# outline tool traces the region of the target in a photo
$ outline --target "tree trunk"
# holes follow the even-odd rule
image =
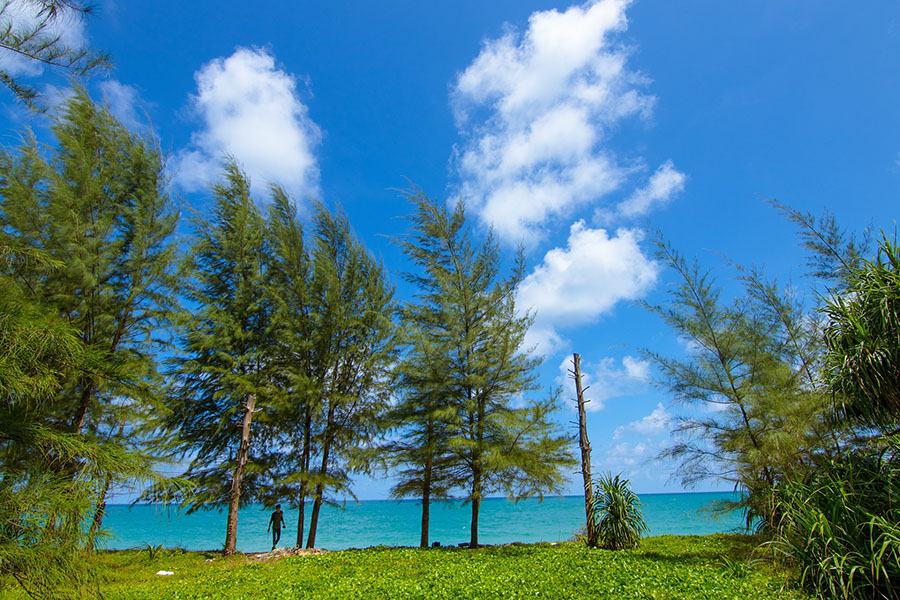
[[[304,426],[304,433],[301,463],[301,469],[304,477],[308,477],[311,454],[311,445],[312,411],[307,405]],[[299,495],[299,513],[297,530],[296,547],[303,548],[303,542],[305,511],[305,501],[307,493],[307,481],[304,479],[301,484]]]
[[[432,463],[433,459],[430,455],[426,460],[424,476],[423,494],[422,501],[422,512],[420,546],[420,548],[426,548],[429,546],[429,530],[430,508],[431,483],[432,469]]]
[[[306,547],[309,548],[314,548],[318,519],[319,514],[323,498],[324,484],[320,482],[316,486],[315,490],[311,515],[310,527]],[[331,442],[332,430],[334,422],[334,417],[335,407],[333,403],[329,408],[326,424],[326,433],[322,450],[322,459],[319,472],[323,477],[327,472]]]
[[[478,548],[478,522],[481,499],[481,472],[479,468],[473,469],[473,477],[472,498],[471,502],[472,506],[472,513],[470,531],[470,548]]]
[[[226,556],[236,553],[236,536],[241,487],[243,477],[245,473],[249,454],[249,440],[250,432],[256,400],[256,395],[252,393],[247,398],[241,432],[241,439],[236,461],[230,494],[227,520],[226,537],[224,552]]]
[[[315,489],[311,517],[309,532],[307,540],[306,548],[310,549],[315,547],[315,541],[318,519],[323,496],[323,488],[322,484],[318,484]]]
[[[107,475],[104,481],[104,484],[100,492],[85,546],[86,550],[93,551],[95,540],[101,529],[106,506],[106,497],[110,488],[112,479],[111,475]]]
[[[297,528],[296,547],[302,549],[304,529],[305,507],[306,486],[306,482],[302,482],[300,488],[298,505],[299,509],[299,512]]]
[[[589,547],[596,547],[598,543],[598,537],[593,512],[593,496],[591,470],[591,450],[586,427],[586,417],[584,393],[582,386],[580,366],[580,355],[575,353],[573,358],[574,368],[574,376],[576,387],[579,424],[579,443],[581,451],[585,506],[587,539]]]
[[[85,422],[93,391],[93,380],[87,380],[83,387],[72,423],[71,428],[72,432],[77,434],[81,433]]]

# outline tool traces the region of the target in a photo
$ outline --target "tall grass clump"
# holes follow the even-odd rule
[[[614,476],[609,473],[600,477],[594,493],[592,510],[598,533],[598,540],[600,547],[612,550],[636,548],[642,534],[650,532],[643,519],[638,496],[631,490],[629,480],[621,478],[621,474]]]
[[[799,567],[801,586],[819,596],[847,599],[900,599],[900,473],[900,463],[895,456],[872,452],[857,452],[823,466],[802,480],[785,482],[775,493],[775,508],[780,517],[769,545],[778,554],[786,557]]]

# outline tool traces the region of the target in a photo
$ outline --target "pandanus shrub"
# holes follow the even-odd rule
[[[600,477],[594,492],[592,511],[598,534],[599,547],[612,550],[636,548],[642,534],[650,532],[642,516],[641,507],[638,496],[631,490],[629,480],[621,478],[621,474],[614,476],[610,473]]]
[[[828,322],[824,332],[827,349],[824,359],[824,375],[838,402],[838,417],[886,432],[895,432],[900,424],[900,247],[896,240],[883,235],[875,259],[862,261],[859,266],[847,268],[844,274],[845,291],[829,298],[823,310]]]
[[[900,461],[890,454],[898,449],[894,448],[885,453],[860,451],[824,465],[803,480],[787,481],[775,491],[776,509],[780,516],[770,546],[776,553],[786,557],[799,568],[801,585],[810,592],[825,597],[852,599],[900,599]]]

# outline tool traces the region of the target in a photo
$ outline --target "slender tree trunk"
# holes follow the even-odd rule
[[[302,549],[304,529],[305,509],[306,487],[306,482],[302,482],[300,489],[298,503],[299,511],[297,528],[296,547]]]
[[[426,460],[424,478],[422,505],[421,535],[420,540],[420,548],[427,548],[429,545],[429,528],[432,469],[433,458],[430,455]]]
[[[480,467],[473,468],[473,475],[472,498],[471,502],[472,508],[472,513],[470,529],[470,548],[478,548],[478,522],[481,500],[481,480],[482,476]]]
[[[315,547],[315,541],[317,530],[318,519],[321,506],[323,502],[324,484],[320,482],[315,487],[309,532],[306,547],[310,549]],[[327,441],[323,449],[323,454],[321,466],[319,473],[324,476],[327,472],[327,468],[330,448],[330,442]]]
[[[89,380],[84,384],[75,415],[74,415],[71,427],[73,433],[81,433],[85,422],[93,390],[93,382]]]
[[[314,548],[319,514],[323,498],[324,484],[320,481],[315,488],[310,525],[306,548]],[[335,408],[333,402],[329,409],[326,425],[326,434],[322,450],[322,459],[319,474],[324,476],[327,472],[331,443],[331,432],[333,425]]]
[[[224,555],[233,555],[236,551],[236,536],[241,487],[243,477],[245,472],[249,454],[249,437],[256,401],[256,395],[252,393],[247,397],[242,425],[240,444],[231,487],[227,520],[226,537]]]
[[[596,547],[598,542],[596,526],[593,513],[593,495],[591,469],[591,448],[587,433],[586,422],[584,391],[582,387],[580,364],[580,355],[575,353],[573,358],[574,368],[574,376],[576,387],[579,424],[579,443],[581,451],[585,506],[587,539],[589,547]]]
[[[108,474],[105,478],[103,486],[98,497],[97,503],[85,546],[86,550],[91,551],[94,549],[95,540],[101,529],[106,506],[106,499],[111,483],[112,477]]]
[[[310,549],[315,547],[315,541],[318,519],[323,496],[323,484],[318,484],[315,489],[313,503],[311,514],[310,528],[307,540],[306,548]]]
[[[312,413],[311,409],[307,406],[304,427],[304,433],[301,463],[301,469],[304,477],[308,477],[311,454],[311,443]],[[298,503],[299,507],[299,513],[297,529],[296,548],[303,548],[304,521],[305,519],[305,501],[308,490],[306,479],[301,484]]]

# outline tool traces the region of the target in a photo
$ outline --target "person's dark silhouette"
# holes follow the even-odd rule
[[[272,550],[274,550],[280,538],[282,526],[285,526],[284,513],[282,512],[280,504],[275,506],[275,510],[271,515],[267,532],[271,529],[272,531],[273,539]]]

